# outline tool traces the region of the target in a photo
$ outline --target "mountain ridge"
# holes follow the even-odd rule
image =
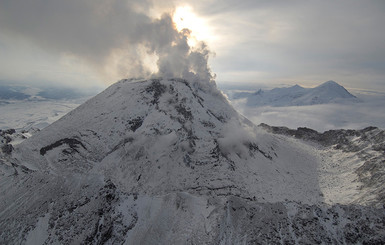
[[[316,87],[312,88],[305,88],[297,84],[290,87],[278,88],[274,88],[270,90],[263,90],[261,89],[254,93],[248,92],[244,92],[236,93],[231,96],[232,99],[237,99],[246,98],[246,105],[250,107],[257,106],[272,106],[276,107],[289,106],[300,106],[333,103],[356,102],[360,101],[356,97],[348,92],[344,87],[333,81],[328,81]]]

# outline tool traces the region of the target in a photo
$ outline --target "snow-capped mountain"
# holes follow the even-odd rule
[[[232,97],[232,99],[237,99],[246,98],[247,100],[246,105],[251,106],[299,106],[321,104],[336,103],[349,101],[350,102],[357,102],[358,100],[355,96],[351,94],[342,86],[333,81],[328,81],[314,88],[305,88],[298,85],[285,88],[275,88],[271,90],[260,90],[254,93],[243,92],[235,93]]]
[[[334,188],[323,188],[323,179],[328,173],[322,170],[323,163],[312,147],[283,136],[275,135],[255,126],[235,111],[213,84],[191,82],[181,79],[153,79],[149,80],[123,80],[115,84],[25,141],[15,146],[10,153],[0,155],[0,243],[51,244],[233,244],[277,243],[294,244],[307,243],[373,243],[385,241],[384,216],[380,200],[370,202],[366,199],[333,198]],[[358,182],[355,186],[349,185],[349,191],[360,192]],[[325,202],[325,193],[329,200]]]

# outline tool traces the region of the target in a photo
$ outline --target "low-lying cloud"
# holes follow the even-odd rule
[[[385,95],[369,95],[358,94],[358,98],[362,98],[362,102],[358,103],[336,104],[330,104],[303,106],[271,107],[272,106],[250,107],[246,106],[244,100],[232,101],[234,107],[241,113],[256,124],[265,123],[274,126],[285,126],[291,128],[306,127],[314,129],[321,132],[333,129],[361,129],[370,126],[385,128],[385,121],[384,117],[385,113],[384,105],[385,101]]]

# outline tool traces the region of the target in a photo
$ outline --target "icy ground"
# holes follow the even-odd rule
[[[80,100],[72,100],[68,101],[64,100],[57,100],[27,101],[23,100],[19,101],[8,101],[0,104],[0,129],[7,129],[11,128],[19,130],[25,129],[27,130],[31,128],[37,128],[41,129],[49,125],[57,120],[67,113],[75,108],[85,101],[85,98]]]

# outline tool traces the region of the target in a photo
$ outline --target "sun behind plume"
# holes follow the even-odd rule
[[[183,29],[187,29],[191,30],[191,34],[189,37],[189,46],[195,46],[198,41],[206,41],[206,42],[212,38],[212,36],[208,27],[203,18],[199,17],[195,14],[190,6],[184,6],[182,7],[177,7],[174,13],[173,17],[173,21],[178,31],[182,31]]]

